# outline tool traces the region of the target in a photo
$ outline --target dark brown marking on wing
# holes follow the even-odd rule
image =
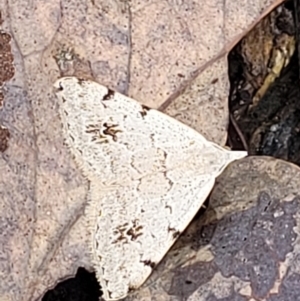
[[[147,106],[142,104],[141,107],[142,110],[140,112],[141,116],[144,117],[146,116],[148,111],[152,109],[151,108]]]
[[[109,100],[113,99],[115,94],[115,91],[112,90],[108,88],[108,90],[106,94],[104,95],[102,100],[106,101]]]

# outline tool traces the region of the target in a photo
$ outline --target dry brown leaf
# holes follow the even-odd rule
[[[228,89],[226,52],[249,27],[259,20],[260,15],[267,12],[282,1],[256,1],[231,2],[204,1],[199,5],[192,1],[143,2],[137,1],[60,1],[56,0],[42,1],[13,0],[0,2],[3,21],[2,28],[12,36],[12,48],[15,66],[15,77],[4,86],[5,101],[0,117],[10,133],[9,146],[0,159],[1,172],[0,229],[0,300],[35,300],[62,278],[73,276],[79,265],[91,270],[85,242],[86,234],[82,218],[88,188],[63,143],[55,98],[52,89],[53,82],[63,74],[87,74],[102,83],[151,106],[160,108],[184,121],[204,134],[207,138],[224,145],[227,122],[227,93]],[[204,110],[210,110],[212,114],[203,115]]]

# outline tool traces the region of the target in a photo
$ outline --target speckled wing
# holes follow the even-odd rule
[[[143,105],[121,94],[116,93],[97,83],[72,77],[66,77],[58,80],[55,84],[63,130],[64,137],[77,164],[90,182],[90,201],[86,214],[91,235],[90,248],[95,270],[103,291],[105,300],[117,300],[123,298],[131,291],[141,286],[151,273],[195,215],[212,189],[215,179],[230,162],[246,156],[246,152],[234,152],[228,151],[208,141],[196,131],[166,115]]]

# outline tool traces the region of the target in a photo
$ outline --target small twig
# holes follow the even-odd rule
[[[300,0],[295,0],[293,1],[294,7],[294,14],[295,32],[295,38],[297,47],[298,61],[298,79],[300,79],[300,22],[299,24],[300,16]]]
[[[246,141],[244,136],[235,120],[235,119],[231,113],[229,114],[230,120],[231,122],[240,139],[245,150],[248,152],[248,145]]]

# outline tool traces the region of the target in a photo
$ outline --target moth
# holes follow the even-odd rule
[[[102,288],[104,300],[118,300],[127,296],[131,291],[139,288],[146,280],[153,270],[191,221],[213,188],[215,179],[230,162],[246,156],[246,152],[235,152],[224,149],[214,143],[208,141],[200,134],[191,128],[172,118],[95,82],[74,77],[65,77],[56,81],[55,85],[59,106],[59,112],[62,123],[63,136],[79,168],[90,183],[89,198],[86,213],[87,226],[91,235],[89,248],[97,278]]]

